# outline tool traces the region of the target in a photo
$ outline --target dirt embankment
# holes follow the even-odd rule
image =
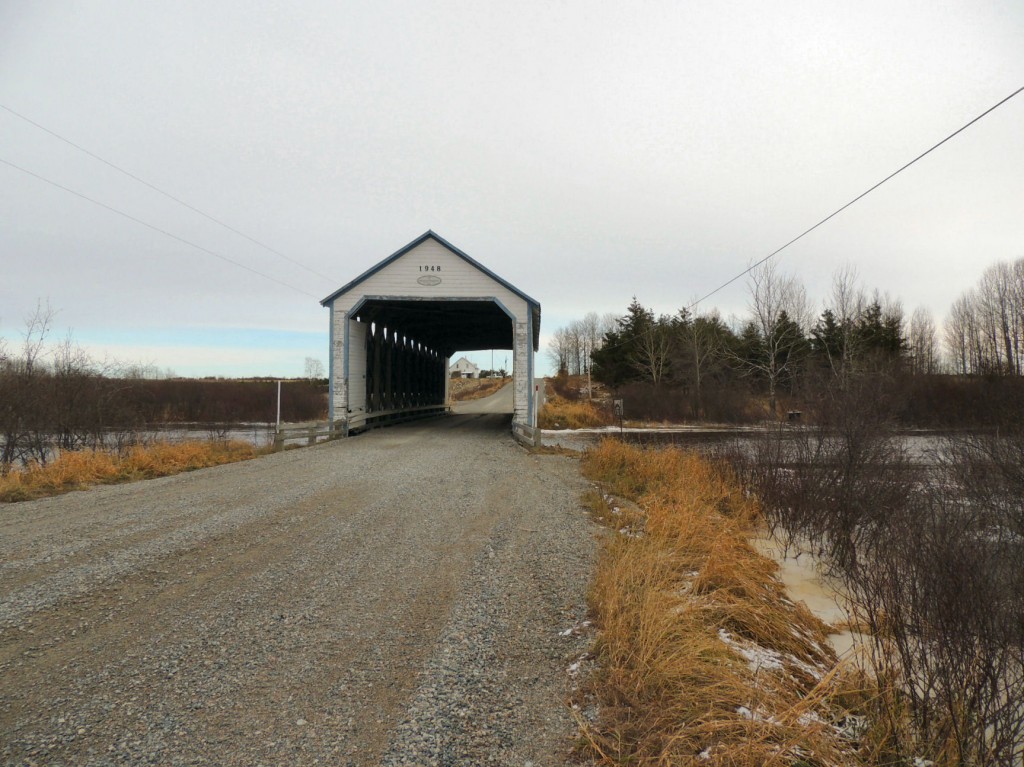
[[[461,379],[451,379],[449,386],[452,401],[462,401],[483,398],[494,393],[510,382],[511,378],[468,379],[464,378]]]

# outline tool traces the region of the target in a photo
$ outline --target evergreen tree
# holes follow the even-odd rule
[[[869,305],[857,326],[856,333],[859,349],[864,356],[873,358],[881,362],[893,362],[898,360],[908,347],[903,332],[902,313],[897,310],[884,311],[879,301],[875,300]]]
[[[845,337],[844,330],[831,309],[825,309],[812,330],[810,344],[812,353],[817,357],[826,361],[840,361],[844,356]]]
[[[640,350],[640,339],[656,325],[653,312],[643,307],[634,295],[625,315],[616,321],[616,329],[605,333],[601,348],[594,351],[592,357],[594,378],[615,389],[623,384],[642,379],[646,377],[638,371],[634,363]]]

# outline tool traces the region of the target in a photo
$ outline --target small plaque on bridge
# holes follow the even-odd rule
[[[440,277],[433,275],[423,275],[418,278],[417,282],[422,285],[427,286],[434,286],[439,285],[442,281]]]

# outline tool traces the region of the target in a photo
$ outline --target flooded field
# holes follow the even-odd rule
[[[763,426],[695,426],[651,427],[647,428],[629,427],[621,429],[615,427],[569,430],[542,430],[542,441],[544,446],[565,448],[576,451],[583,451],[598,444],[601,440],[609,437],[623,440],[628,443],[648,447],[676,446],[708,453],[723,452],[747,452],[765,433]],[[907,430],[898,434],[909,454],[917,463],[931,463],[931,453],[940,447],[945,433]]]
[[[117,450],[133,445],[144,445],[160,442],[179,443],[189,441],[241,441],[258,448],[267,446],[273,443],[275,431],[275,423],[254,422],[214,424],[188,423],[151,425],[139,430],[115,429],[104,433],[101,447],[108,450]],[[52,460],[62,452],[55,444],[56,440],[51,440],[50,444],[44,448],[46,461]],[[26,451],[15,457],[15,464],[38,458],[38,453]],[[92,449],[88,445],[81,449]],[[0,450],[4,446],[0,440]]]
[[[265,447],[273,442],[275,430],[275,423],[194,424],[165,424],[140,432],[140,440],[145,441],[156,441],[179,442],[194,440],[234,440],[246,442],[257,447]]]
[[[701,450],[726,447],[732,444],[748,444],[762,434],[760,427],[727,427],[679,426],[681,427],[625,428],[611,427],[571,430],[542,430],[543,445],[581,451],[597,445],[603,439],[610,437],[641,446],[676,446]]]

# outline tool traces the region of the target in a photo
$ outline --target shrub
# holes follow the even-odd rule
[[[927,466],[912,463],[893,426],[901,403],[879,378],[853,378],[818,402],[813,427],[768,429],[747,472],[769,518],[780,531],[815,547],[846,585],[856,621],[868,628],[862,670],[877,692],[869,700],[874,725],[871,736],[880,762],[903,763],[914,757],[945,765],[1017,765],[1024,750],[1024,712],[1019,693],[1024,687],[1024,500],[1024,406],[1003,400],[1002,429],[951,436]]]

